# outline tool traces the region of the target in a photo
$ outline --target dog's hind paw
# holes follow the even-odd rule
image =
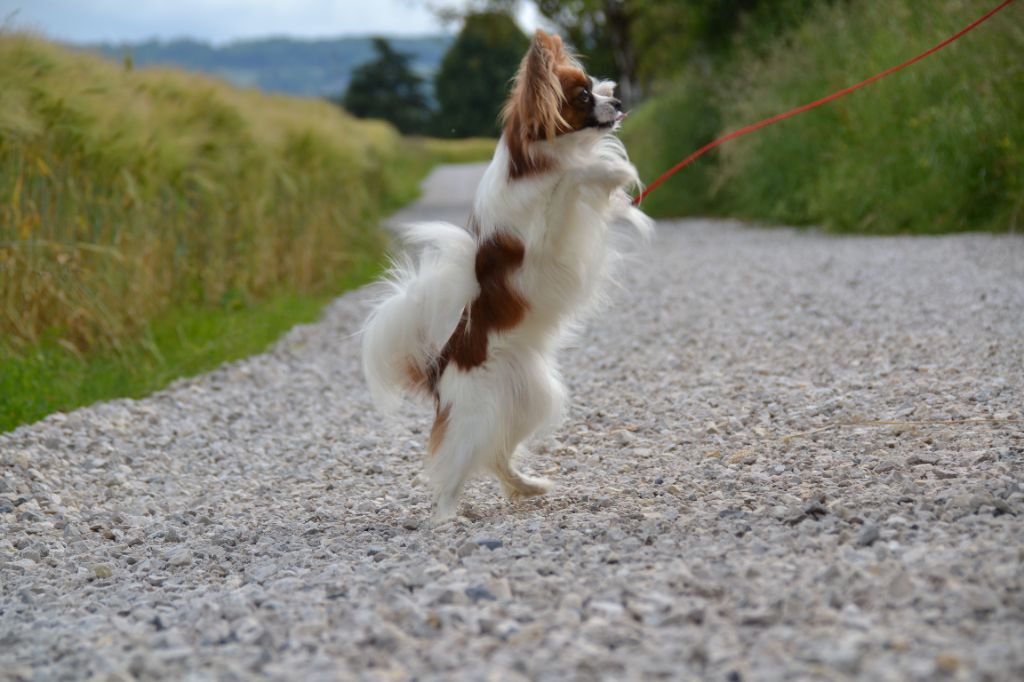
[[[514,502],[528,498],[543,495],[550,491],[554,484],[551,480],[545,478],[535,477],[531,477],[520,474],[513,479],[502,481],[503,492],[509,500]]]

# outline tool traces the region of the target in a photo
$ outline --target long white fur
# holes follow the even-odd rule
[[[412,388],[406,374],[410,361],[418,367],[425,367],[444,345],[456,325],[464,307],[474,299],[479,289],[474,267],[477,244],[465,229],[443,222],[407,225],[402,232],[403,241],[416,252],[394,263],[383,283],[384,293],[368,319],[363,331],[362,348],[363,368],[373,402],[384,412],[394,411]]]
[[[444,436],[427,466],[438,521],[453,516],[465,479],[477,469],[488,469],[498,477],[506,494],[512,499],[546,492],[551,482],[521,474],[511,460],[521,444],[544,427],[559,423],[564,411],[565,395],[555,353],[581,315],[592,306],[607,275],[609,231],[618,223],[647,235],[652,222],[629,202],[623,188],[640,183],[621,141],[604,130],[586,129],[535,144],[535,151],[557,159],[557,169],[513,180],[509,176],[509,151],[502,139],[477,191],[473,209],[481,230],[476,240],[465,229],[437,222],[411,227],[405,240],[419,249],[418,259],[402,262],[391,272],[389,293],[369,318],[363,342],[363,364],[374,400],[384,409],[396,405],[408,384],[403,374],[410,359],[425,364],[435,357],[456,326],[462,311],[479,293],[473,264],[476,246],[498,231],[513,234],[526,245],[523,266],[515,271],[510,281],[530,305],[522,322],[509,331],[490,334],[487,361],[468,372],[450,363],[437,383],[439,407],[449,412]],[[610,99],[614,84],[595,83],[598,110]]]

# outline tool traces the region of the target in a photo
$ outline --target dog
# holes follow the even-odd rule
[[[375,405],[387,412],[412,393],[433,399],[436,414],[428,440],[427,476],[432,490],[434,522],[446,521],[456,514],[459,495],[468,476],[479,469],[492,472],[511,501],[547,493],[552,482],[520,472],[512,458],[531,435],[562,420],[566,397],[555,355],[579,320],[597,298],[614,250],[609,245],[610,230],[623,224],[646,236],[653,223],[631,203],[625,188],[640,185],[637,173],[615,133],[625,115],[614,94],[615,82],[591,79],[557,36],[537,31],[512,83],[511,93],[502,111],[502,136],[478,188],[467,229],[438,221],[405,227],[404,239],[415,256],[396,261],[384,283],[385,290],[363,329],[362,349],[364,373]]]

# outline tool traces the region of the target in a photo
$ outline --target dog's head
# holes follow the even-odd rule
[[[565,48],[560,37],[538,30],[527,53],[524,57],[514,80],[512,91],[502,113],[505,139],[511,154],[512,177],[517,177],[544,170],[549,164],[530,152],[531,143],[585,131],[611,131],[616,129],[623,118],[620,101],[613,96],[615,82],[599,81],[588,76],[578,61]]]

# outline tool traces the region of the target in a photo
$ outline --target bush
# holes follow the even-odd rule
[[[677,81],[661,95],[654,98],[627,118],[623,138],[642,178],[652,183],[658,176],[695,150],[713,140],[720,126],[720,116],[712,98],[713,94],[709,88],[695,81]],[[712,151],[652,193],[644,202],[642,209],[654,215],[694,215],[714,212],[712,197],[716,151]]]
[[[683,196],[677,180],[658,190],[669,195],[651,203],[662,215],[691,213],[691,207],[752,219],[795,224],[820,224],[831,230],[880,233],[943,232],[970,229],[1015,230],[1020,226],[1024,197],[1020,152],[1024,146],[1024,70],[1016,56],[1024,51],[1024,25],[1014,19],[1011,7],[959,42],[911,68],[835,102],[722,146],[719,160],[698,160],[712,177],[704,205]],[[936,3],[899,2],[819,4],[803,23],[757,54],[741,47],[707,82],[718,82],[711,97],[721,117],[720,134],[812,100],[881,71],[941,41],[991,7],[984,0],[946,0]],[[654,164],[652,151],[680,136],[680,121],[657,99],[644,106],[654,113],[634,117],[646,125],[628,128],[637,162],[646,169]],[[695,122],[690,133],[694,139],[701,138]]]

